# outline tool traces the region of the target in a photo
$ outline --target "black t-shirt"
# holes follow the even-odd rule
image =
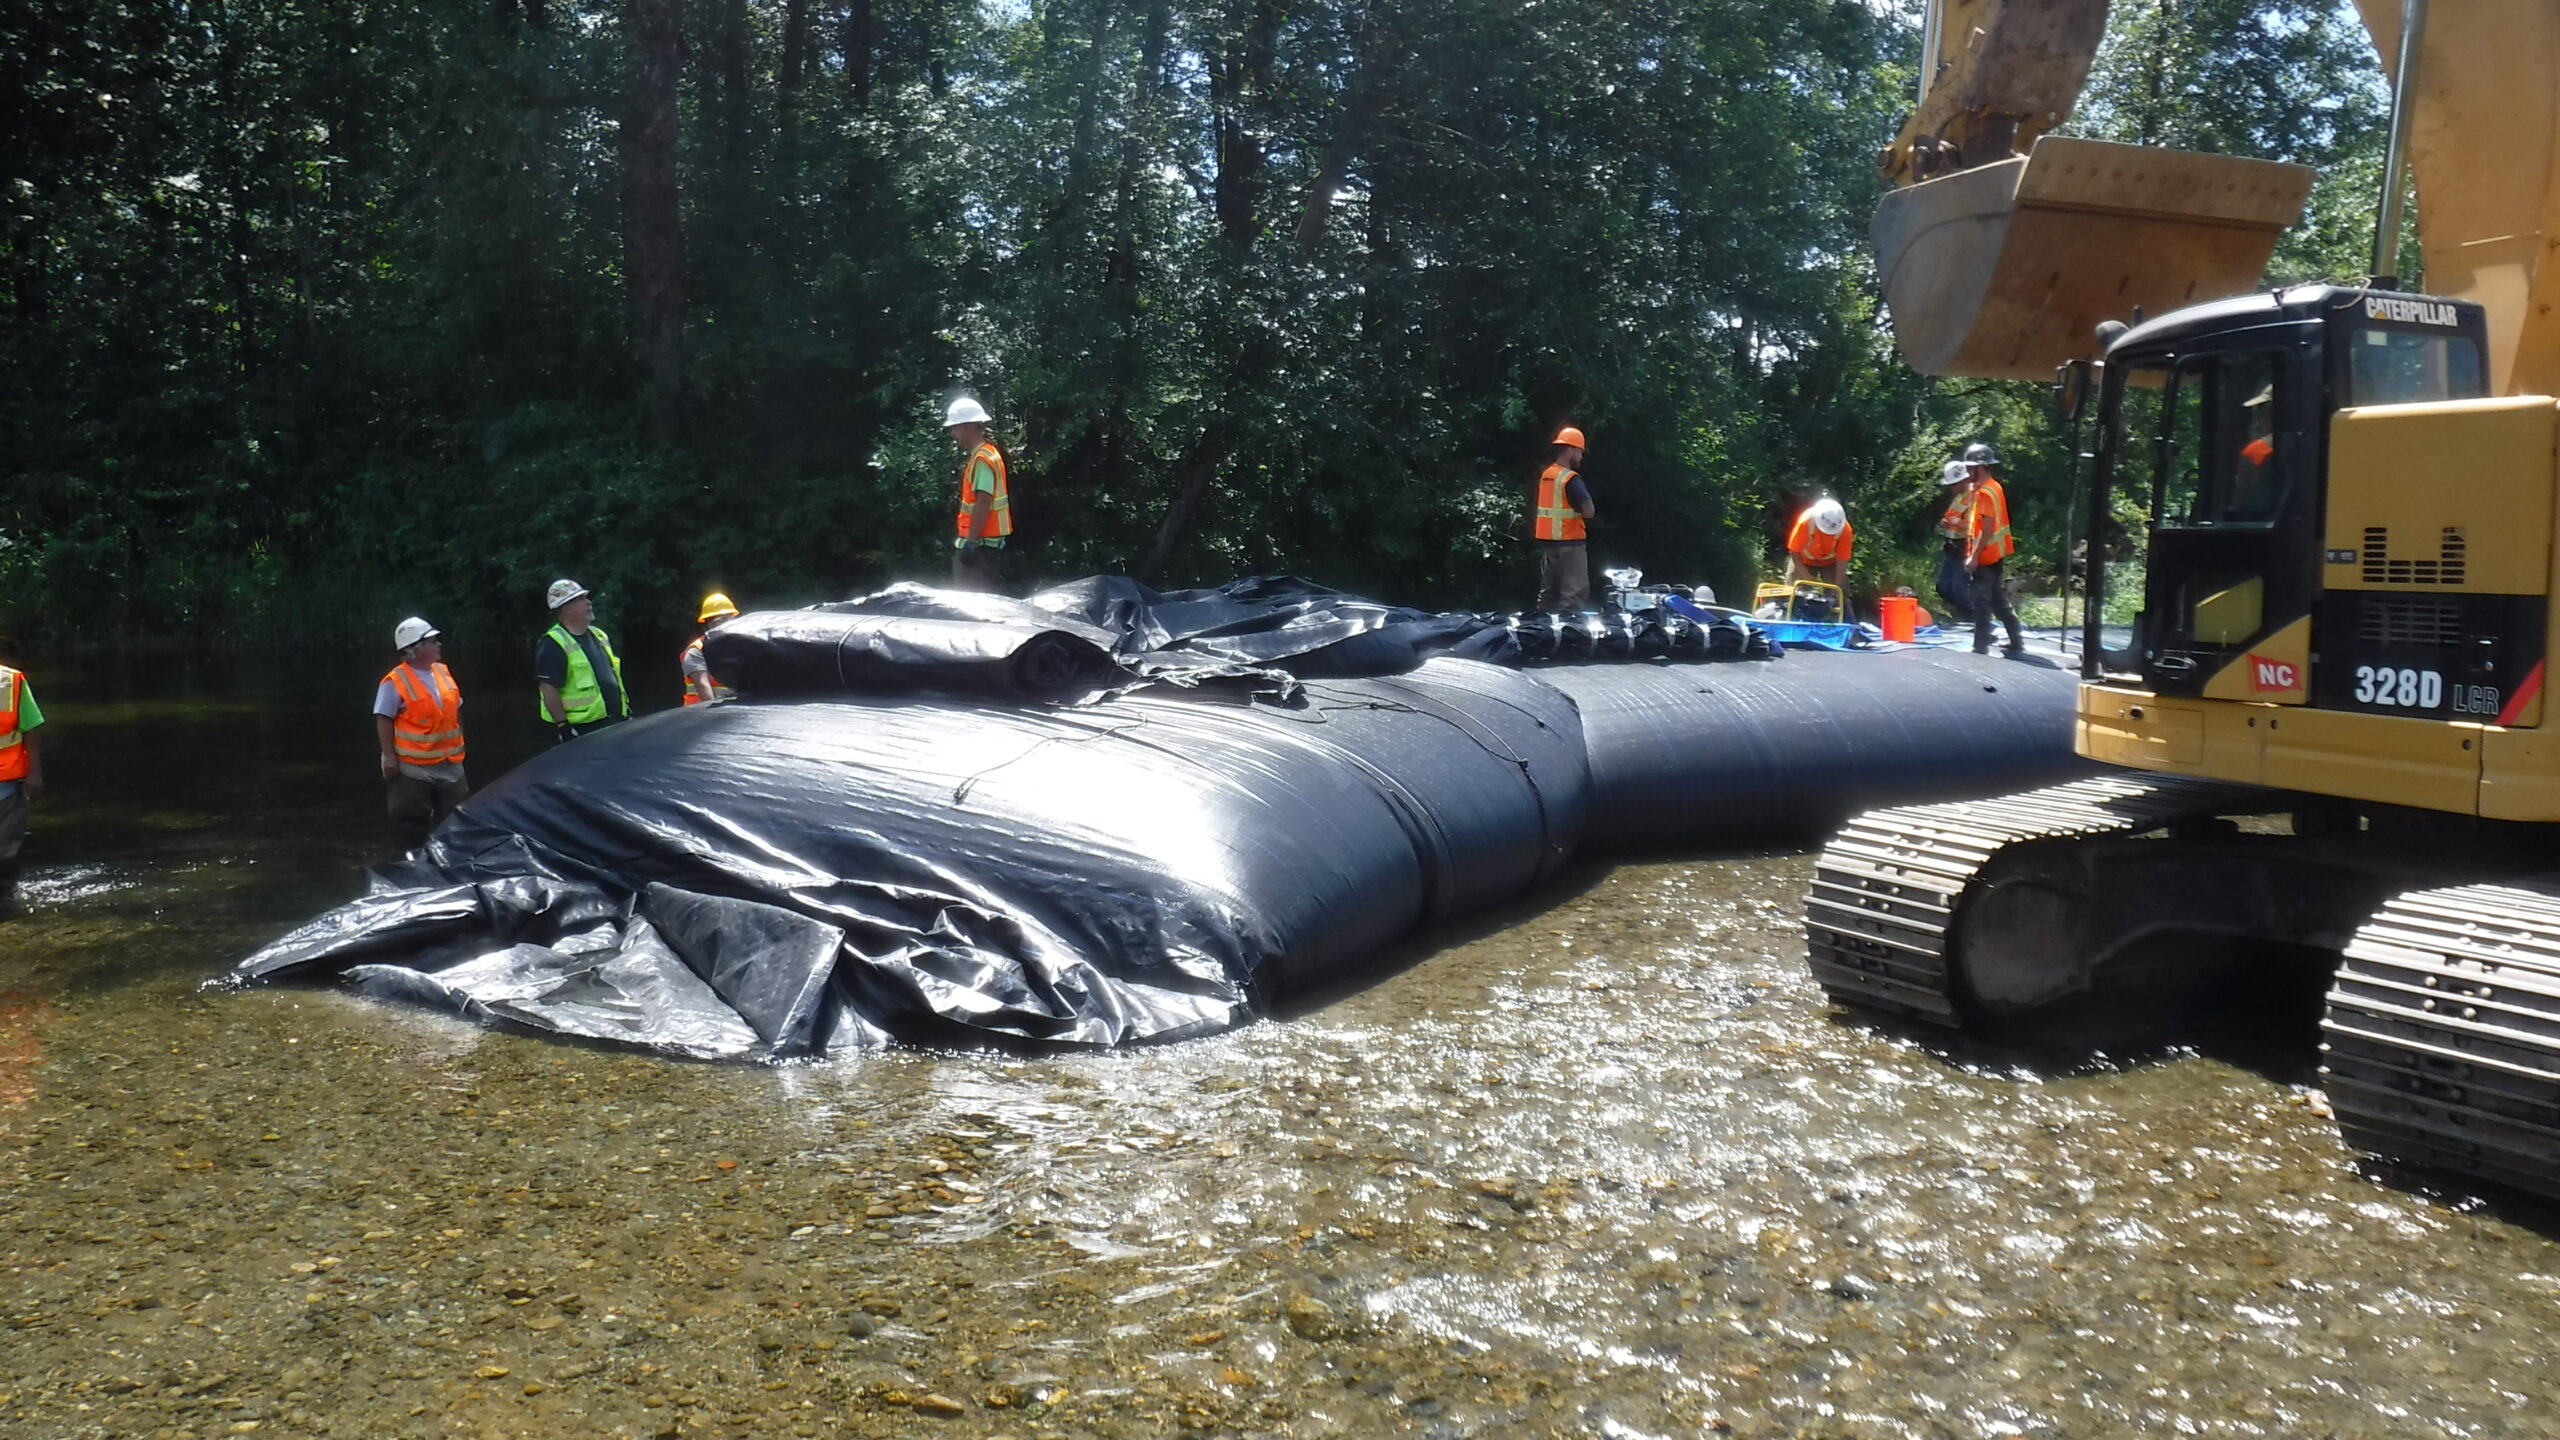
[[[610,658],[593,627],[578,638],[603,699],[607,718],[617,718],[624,714],[624,702],[621,687]],[[567,655],[547,631],[536,643],[535,666],[537,682],[565,688],[568,667]]]

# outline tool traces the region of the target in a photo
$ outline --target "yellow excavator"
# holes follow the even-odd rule
[[[2066,404],[2091,407],[2077,744],[2098,777],[1991,800],[1871,812],[1847,824],[1822,853],[1806,911],[1811,969],[1836,1001],[1962,1031],[2005,1031],[2128,1014],[2159,998],[2302,958],[2328,966],[2321,1075],[2348,1143],[2390,1160],[2560,1197],[2560,707],[2546,703],[2546,665],[2560,610],[2560,2],[2357,0],[2393,83],[2393,121],[2372,278],[2249,294],[2311,179],[2296,167],[2059,138],[2104,29],[2105,0],[1930,0],[1920,104],[1881,162],[1900,185],[1879,208],[1873,236],[1898,345],[1914,366],[1935,375],[2062,376]],[[2414,173],[2427,294],[2397,284],[2402,177]]]

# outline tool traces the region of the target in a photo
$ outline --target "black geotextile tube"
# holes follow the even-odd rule
[[[346,972],[368,991],[431,1001],[477,1017],[706,1058],[772,1059],[899,1040],[944,1044],[970,1037],[1101,1046],[1206,1033],[1239,1023],[1289,991],[1341,983],[1415,928],[1522,896],[1567,860],[1581,827],[1588,772],[1579,720],[1562,694],[1512,670],[1440,658],[1397,678],[1310,682],[1296,706],[1221,703],[1149,693],[1063,710],[998,708],[916,697],[686,707],[610,728],[538,756],[473,796],[416,859],[381,871],[373,894],[284,937],[233,969],[233,982]]]
[[[2077,673],[2050,655],[2014,660],[1951,651],[1831,652],[1798,647],[1771,664],[1594,663],[1541,665],[1532,674],[1574,699],[1591,757],[1592,801],[1584,839],[1586,851],[1645,852],[1714,844],[1779,844],[1819,836],[1860,810],[2031,788],[2088,772],[2072,746]]]

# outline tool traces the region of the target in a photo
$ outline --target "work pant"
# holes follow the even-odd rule
[[[1988,653],[1993,641],[1992,618],[1996,615],[2006,626],[2009,646],[2014,649],[2023,647],[2022,629],[2006,585],[2003,562],[1977,566],[1971,578],[1970,611],[1974,626],[1973,648],[1976,653]]]
[[[6,908],[14,898],[19,869],[19,855],[27,832],[30,807],[22,784],[5,785],[6,794],[0,794],[0,908]]]
[[[1949,553],[1941,556],[1934,578],[1933,587],[1944,604],[1951,625],[1971,617],[1973,613],[1973,579],[1964,571],[1961,554]]]
[[[388,816],[395,841],[404,852],[422,846],[435,826],[447,818],[469,793],[466,782],[433,783],[404,773],[395,775],[386,782]]]
[[[1845,587],[1841,564],[1836,561],[1827,565],[1815,566],[1808,563],[1799,556],[1791,553],[1787,556],[1785,579],[1791,583],[1802,580],[1812,580]]]
[[[1590,589],[1586,541],[1540,541],[1540,588],[1537,606],[1538,610],[1579,613],[1590,609]]]
[[[996,593],[1001,587],[1004,549],[982,545],[973,545],[954,550],[952,561],[952,589]]]

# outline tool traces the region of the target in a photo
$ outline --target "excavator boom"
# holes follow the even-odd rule
[[[2439,0],[2428,8],[2422,39],[2410,145],[2427,293],[2480,303],[2488,320],[2490,385],[2494,395],[2560,394],[2560,4],[2550,0]],[[2387,69],[2397,65],[2403,0],[2356,0]]]

